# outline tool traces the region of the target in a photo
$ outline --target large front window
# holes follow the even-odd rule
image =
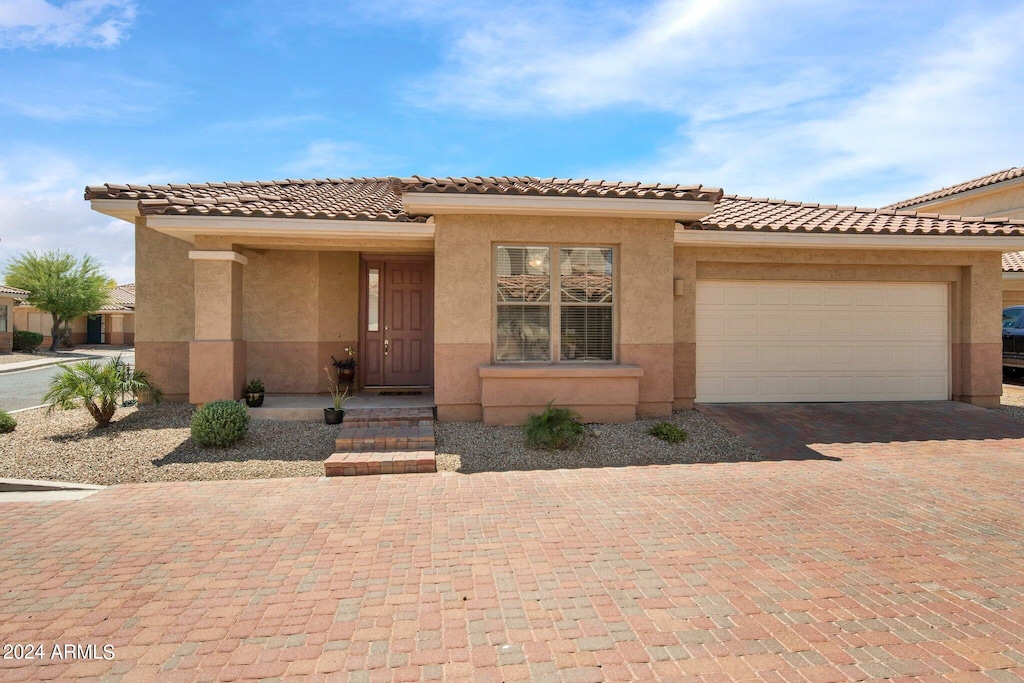
[[[556,246],[497,246],[496,251],[496,340],[495,357],[497,361],[550,362],[553,356],[559,361],[613,361],[613,252],[610,247]]]

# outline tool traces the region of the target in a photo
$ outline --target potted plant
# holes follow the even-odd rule
[[[324,369],[327,376],[328,387],[332,396],[333,403],[333,407],[324,409],[324,419],[326,424],[342,424],[345,412],[343,407],[347,401],[352,399],[349,395],[349,386],[342,391],[339,382],[335,380],[326,366]]]
[[[256,378],[249,381],[245,387],[245,399],[247,406],[253,408],[262,406],[265,395],[265,388],[260,378]]]
[[[352,347],[346,347],[345,351],[348,357],[343,360],[337,360],[332,356],[333,365],[338,369],[338,383],[352,384],[354,380],[356,361],[354,357],[356,350]]]

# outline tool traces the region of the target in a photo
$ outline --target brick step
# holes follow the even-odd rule
[[[429,408],[418,407],[416,408],[359,408],[347,409],[343,425],[347,427],[388,426],[416,425],[424,420],[433,420],[433,410]]]
[[[415,451],[435,448],[433,420],[422,420],[414,424],[389,425],[379,424],[372,426],[355,426],[343,424],[335,443],[335,450],[345,452],[368,452]]]
[[[329,477],[340,476],[374,475],[408,473],[417,473],[436,472],[435,451],[431,450],[416,450],[396,452],[381,452],[377,451],[361,452],[340,452],[332,454],[325,462],[325,475]]]

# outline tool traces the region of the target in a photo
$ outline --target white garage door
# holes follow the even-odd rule
[[[945,284],[829,282],[698,281],[696,301],[696,397],[698,402],[787,402],[948,400],[950,389],[948,290]]]

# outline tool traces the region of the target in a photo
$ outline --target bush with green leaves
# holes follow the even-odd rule
[[[13,350],[17,351],[34,352],[42,343],[44,338],[42,334],[35,332],[23,330],[15,330],[13,333]]]
[[[210,402],[194,412],[191,421],[191,435],[194,441],[202,446],[225,448],[238,442],[247,432],[250,422],[250,417],[245,405],[235,401],[222,400]]]
[[[17,422],[14,417],[10,415],[7,411],[0,410],[0,434],[6,434],[14,431],[17,425]]]
[[[648,429],[648,434],[671,444],[680,443],[685,441],[687,437],[687,433],[674,424],[667,422],[661,422]]]
[[[524,427],[526,444],[529,448],[546,450],[557,449],[567,449],[576,446],[583,438],[587,432],[587,428],[582,422],[581,416],[575,411],[569,408],[553,407],[553,401],[547,404],[542,414],[529,416]]]
[[[47,414],[58,408],[69,411],[83,404],[100,427],[106,427],[112,419],[119,404],[127,405],[128,396],[137,400],[141,395],[154,403],[161,402],[162,393],[145,371],[136,369],[117,356],[102,364],[97,361],[82,361],[69,365],[61,366],[56,375],[51,379],[49,388],[42,400],[49,404]]]

